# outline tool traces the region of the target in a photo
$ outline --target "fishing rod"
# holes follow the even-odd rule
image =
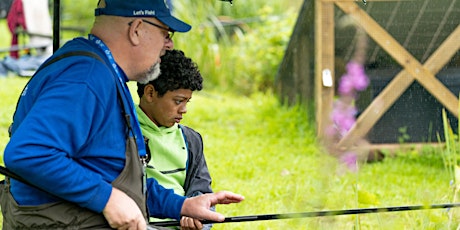
[[[420,210],[439,209],[460,207],[460,203],[447,203],[443,204],[422,205],[404,206],[397,206],[387,207],[371,208],[349,209],[324,211],[302,212],[297,213],[275,214],[269,214],[255,215],[243,216],[227,217],[221,222],[205,220],[201,221],[204,224],[212,224],[223,223],[240,222],[287,219],[312,217],[331,216],[347,215],[360,214],[377,213]],[[0,168],[0,174],[7,176],[32,186],[35,186],[1,165]],[[169,227],[180,226],[180,221],[163,221],[161,222],[151,222],[148,224],[159,227]],[[149,226],[149,230],[155,227]]]
[[[447,203],[445,204],[419,205],[409,206],[395,206],[391,207],[369,208],[352,209],[338,210],[322,211],[306,212],[295,213],[277,214],[270,214],[256,215],[244,216],[226,217],[224,221],[220,222],[206,220],[200,222],[203,224],[215,224],[219,223],[242,222],[253,221],[274,220],[285,219],[302,218],[313,217],[332,216],[347,215],[358,214],[379,213],[388,212],[409,211],[420,210],[439,209],[459,207],[460,203]],[[180,226],[180,221],[164,221],[162,222],[150,222],[149,224],[154,226],[163,227],[167,227]]]

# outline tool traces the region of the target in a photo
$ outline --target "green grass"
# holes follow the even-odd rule
[[[7,25],[6,20],[0,20],[0,35],[1,33],[0,42],[0,49],[10,47],[11,43],[11,35]],[[9,54],[8,52],[2,52],[4,53],[0,53],[0,59],[4,59],[2,58]]]
[[[371,164],[360,165],[359,171],[353,173],[325,153],[316,143],[314,124],[310,122],[312,114],[301,106],[287,107],[280,105],[274,95],[267,93],[255,93],[248,97],[206,90],[194,94],[182,123],[193,127],[203,135],[206,157],[213,180],[214,191],[228,190],[243,194],[247,200],[239,204],[217,206],[217,210],[227,216],[271,214],[359,208],[442,203],[449,203],[452,199],[452,189],[449,184],[451,179],[448,172],[444,167],[442,158],[437,149],[426,149],[422,152],[415,151],[402,153],[397,157]],[[447,210],[413,211],[330,217],[321,217],[222,224],[216,224],[214,229],[383,229],[448,229],[449,218]],[[3,149],[8,141],[7,130],[19,94],[27,80],[26,78],[11,77],[0,79],[1,112],[0,117],[0,145]],[[458,216],[454,215],[454,224],[459,222]],[[364,198],[357,195],[368,194]],[[457,213],[456,208],[449,211]],[[130,83],[131,89],[135,85]]]

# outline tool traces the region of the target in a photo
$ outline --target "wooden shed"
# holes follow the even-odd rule
[[[373,144],[386,143],[401,143],[395,137],[399,135],[408,135],[403,141],[412,142],[437,142],[436,138],[442,129],[441,112],[445,108],[453,125],[458,123],[460,83],[460,0],[327,0],[304,0],[294,31],[275,80],[277,93],[284,102],[291,104],[299,102],[311,102],[315,104],[317,133],[320,138],[325,138],[325,131],[330,122],[330,115],[334,101],[337,97],[337,82],[344,72],[345,65],[359,49],[359,40],[364,34],[367,39],[364,52],[364,67],[370,83],[366,91],[361,92],[356,103],[358,110],[356,121],[349,131],[337,141],[337,147],[345,150],[353,147],[360,138],[369,138]],[[401,132],[403,125],[407,129]]]

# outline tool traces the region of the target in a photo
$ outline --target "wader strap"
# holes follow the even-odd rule
[[[30,82],[39,71],[56,62],[65,58],[72,56],[85,56],[94,58],[102,62],[103,63],[105,63],[103,59],[100,56],[93,52],[87,51],[71,51],[60,55],[48,60],[36,70],[36,71],[28,81],[26,85],[23,89],[17,101],[17,103],[15,111],[13,115],[13,118],[16,113],[21,97],[21,96],[24,92],[25,89]],[[0,174],[2,174],[7,177],[20,181],[20,182],[35,188],[37,188],[43,191],[45,191],[44,190],[32,184],[18,175],[12,172],[6,168],[0,165]],[[12,133],[12,128],[13,124],[12,122],[8,129],[9,137],[11,137]]]
[[[23,95],[24,91],[29,83],[39,71],[52,64],[58,61],[71,56],[85,56],[92,57],[102,62],[103,63],[105,63],[103,59],[98,55],[92,52],[88,51],[71,51],[61,55],[48,60],[42,65],[38,68],[36,72],[34,73],[25,86],[22,91],[17,102],[16,108],[14,113],[13,116],[15,115],[21,98],[21,95]],[[12,134],[12,130],[13,122],[9,127],[8,131],[9,135],[10,138]]]
[[[0,203],[2,208],[3,220],[3,229],[47,229],[51,228],[56,229],[111,229],[103,215],[81,207],[75,204],[63,201],[35,206],[21,206],[17,204],[9,190],[9,177],[31,186],[38,188],[12,172],[0,165],[0,173],[6,175],[6,181],[0,184]],[[147,220],[146,198],[144,192],[145,176],[142,163],[137,150],[137,144],[134,138],[128,135],[126,142],[125,157],[126,159],[125,166],[119,176],[112,182],[112,186],[119,189],[132,198],[141,210],[146,220]],[[105,64],[105,61],[95,53],[87,51],[72,51],[51,59],[42,65],[31,78],[29,83],[38,71],[58,61],[71,56],[87,56],[95,58]],[[117,89],[117,95],[127,125],[129,132],[133,132],[129,118],[124,106],[118,82],[115,82]],[[19,98],[16,109],[19,103]]]

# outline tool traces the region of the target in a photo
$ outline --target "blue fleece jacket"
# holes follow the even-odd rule
[[[41,70],[28,84],[22,94],[14,117],[13,134],[4,152],[4,160],[6,167],[52,195],[14,180],[11,181],[11,192],[19,205],[37,205],[54,202],[60,199],[69,201],[97,212],[101,212],[109,199],[112,187],[110,183],[120,174],[124,166],[127,129],[117,97],[116,78],[107,65],[96,59],[84,56],[72,56],[63,59]],[[148,179],[148,207],[150,216],[165,217],[179,219],[181,208],[185,198],[174,194],[173,190],[165,189],[153,179]],[[67,43],[53,55],[55,56],[75,50],[93,51],[105,60],[107,59],[102,50],[86,39],[78,38]]]

